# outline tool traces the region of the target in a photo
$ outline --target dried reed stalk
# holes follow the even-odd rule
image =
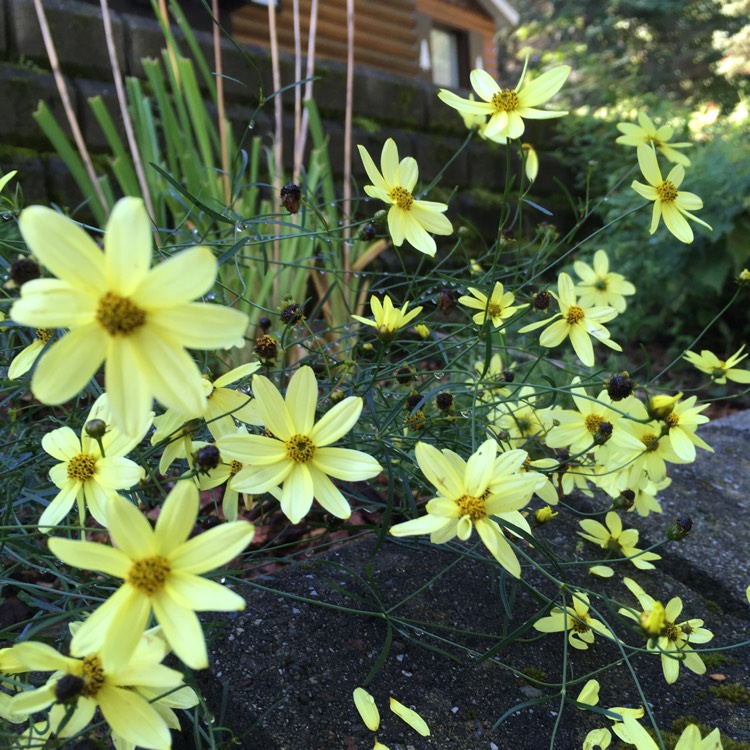
[[[67,87],[60,68],[59,61],[46,16],[41,0],[34,0],[34,5],[37,15],[46,51],[57,87],[71,132],[87,173],[98,199],[105,210],[109,210],[109,204],[105,197],[100,185],[88,150],[82,135],[79,124],[72,105]]]
[[[108,54],[117,96],[118,104],[131,156],[143,199],[150,216],[155,216],[151,199],[149,188],[134,131],[128,108],[123,80],[116,49],[112,27],[111,14],[107,0],[100,0],[104,28]]]

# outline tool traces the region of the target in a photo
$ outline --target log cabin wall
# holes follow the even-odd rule
[[[413,0],[356,0],[355,5],[355,64],[410,77],[419,75],[418,62],[419,51]],[[321,0],[318,4],[316,47],[316,59],[345,61],[347,54],[347,0]],[[248,4],[232,13],[232,33],[239,42],[261,47],[269,47],[268,8],[259,4]],[[279,49],[290,53],[294,52],[293,8],[291,0],[283,0],[276,13]],[[303,55],[307,49],[311,0],[299,0],[301,36]]]

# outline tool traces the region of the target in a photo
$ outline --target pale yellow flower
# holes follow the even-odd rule
[[[528,524],[518,511],[528,503],[540,480],[532,474],[524,474],[520,469],[527,455],[525,451],[510,451],[497,457],[497,442],[490,438],[466,461],[449,449],[440,450],[424,442],[417,443],[415,452],[418,465],[438,493],[425,507],[427,515],[394,525],[389,532],[397,537],[429,533],[431,541],[436,544],[445,543],[457,536],[463,541],[467,541],[475,528],[484,544],[496,560],[515,577],[520,577],[521,569],[515,554],[498,524],[491,516],[497,516],[530,532]]]
[[[33,341],[16,355],[10,364],[8,371],[8,379],[13,380],[18,379],[30,370],[42,352],[47,343],[52,337],[54,333],[54,329],[47,329],[41,328],[35,330],[35,337]]]
[[[624,133],[614,141],[622,145],[637,147],[643,144],[656,147],[669,161],[686,167],[690,165],[690,158],[676,150],[692,146],[690,142],[668,143],[675,131],[671,126],[665,125],[657,128],[652,120],[643,112],[638,112],[638,125],[623,122],[617,124],[617,129]]]
[[[646,630],[649,637],[647,645],[648,650],[659,653],[664,676],[667,683],[672,685],[678,678],[681,663],[696,674],[704,674],[706,670],[703,660],[692,648],[691,644],[704,644],[713,639],[713,633],[703,627],[704,621],[700,619],[691,619],[677,623],[683,607],[682,599],[673,596],[660,613],[661,604],[646,593],[636,581],[626,577],[623,581],[630,591],[636,596],[643,610],[640,614],[624,607],[618,610],[621,615],[637,621]],[[659,613],[656,624],[661,626],[656,634],[648,632],[654,612]]]
[[[594,631],[606,637],[611,637],[610,632],[604,624],[589,614],[589,598],[584,592],[572,592],[572,606],[554,607],[550,610],[550,615],[539,619],[534,624],[534,628],[542,633],[568,632],[568,641],[572,647],[581,650],[586,650],[594,641]]]
[[[472,316],[474,323],[480,326],[489,318],[495,328],[499,328],[503,322],[514,315],[517,311],[526,308],[529,304],[513,305],[515,297],[513,293],[509,291],[505,292],[503,284],[497,281],[489,298],[480,290],[472,287],[468,288],[470,295],[461,296],[457,301],[462,305],[479,311]]]
[[[208,429],[214,439],[218,439],[221,435],[233,432],[235,428],[235,420],[248,424],[261,424],[255,403],[249,395],[227,387],[255,373],[261,366],[259,362],[250,362],[229,371],[212,381],[206,376],[202,377],[202,385],[206,398],[204,410],[201,415],[207,424]],[[184,414],[174,409],[168,409],[164,414],[156,418],[155,423],[157,430],[151,441],[153,446],[167,437],[179,432],[186,422]],[[160,466],[160,470],[163,474],[165,469]]]
[[[379,337],[386,341],[391,341],[399,330],[407,325],[422,311],[423,307],[419,306],[407,311],[410,302],[406,301],[400,309],[395,308],[390,297],[385,295],[382,304],[378,296],[372,295],[370,299],[370,305],[373,316],[373,320],[357,315],[351,315],[354,319],[375,329]]]
[[[361,451],[332,446],[352,429],[359,417],[363,406],[361,397],[348,397],[336,404],[319,421],[314,421],[318,392],[317,382],[311,367],[303,366],[290,378],[285,399],[269,379],[256,374],[253,378],[252,385],[262,422],[271,435],[222,436],[222,454],[243,463],[245,467],[235,475],[232,486],[236,491],[260,494],[282,485],[280,502],[282,510],[293,523],[298,523],[309,511],[314,498],[330,513],[339,518],[348,518],[352,512],[346,499],[329,477],[349,481],[361,481],[375,476],[383,469],[374,458]]]
[[[584,308],[578,300],[572,279],[567,273],[560,273],[558,280],[558,293],[554,294],[559,304],[560,312],[546,319],[520,328],[519,333],[526,333],[547,326],[540,336],[539,342],[542,347],[554,348],[568,338],[581,362],[588,367],[594,367],[595,361],[591,337],[617,351],[622,351],[621,346],[610,339],[610,334],[603,324],[616,317],[617,311],[611,307],[594,307]]]
[[[150,703],[150,698],[174,690],[178,692],[185,691],[186,703],[194,706],[198,697],[183,684],[182,674],[160,663],[168,653],[167,644],[153,631],[139,633],[132,655],[119,667],[114,665],[104,652],[90,651],[77,658],[62,655],[45,643],[30,641],[16,644],[12,649],[12,655],[21,665],[20,672],[54,672],[44,686],[16,694],[9,704],[15,713],[27,716],[50,708],[48,716],[50,729],[60,738],[73,737],[88,726],[98,708],[114,732],[132,745],[167,750],[171,745],[169,725],[155,704]],[[70,627],[75,634],[80,628]],[[40,735],[34,734],[34,739],[41,739]]]
[[[604,250],[600,249],[595,252],[592,267],[581,261],[574,261],[574,270],[581,280],[576,286],[576,292],[579,296],[579,302],[584,307],[610,306],[614,308],[619,313],[623,313],[628,305],[624,297],[635,294],[636,290],[633,284],[626,280],[624,276],[610,271],[608,256]]]
[[[45,434],[42,440],[42,448],[59,462],[49,470],[50,478],[60,491],[47,506],[39,520],[40,530],[49,532],[65,518],[77,500],[79,508],[79,522],[82,527],[85,523],[84,500],[96,522],[106,526],[108,501],[116,494],[116,490],[128,489],[138,483],[145,475],[144,469],[125,457],[142,439],[151,426],[151,413],[134,434],[126,435],[114,424],[110,412],[107,393],[100,396],[92,407],[79,437],[69,427],[62,427]],[[100,420],[102,430],[101,445],[86,429],[93,420]]]
[[[662,177],[653,146],[640,145],[637,151],[639,164],[643,175],[649,184],[645,185],[637,181],[632,181],[631,188],[644,198],[654,202],[649,233],[654,234],[662,217],[668,230],[679,240],[684,243],[692,243],[694,236],[687,218],[711,230],[711,226],[690,212],[703,208],[703,201],[693,193],[678,190],[686,174],[683,166],[677,165],[671,169],[665,181]]]
[[[519,138],[525,130],[523,119],[549,119],[566,115],[568,111],[553,111],[536,108],[547,101],[558,92],[571,72],[570,66],[559,66],[548,71],[529,83],[526,82],[526,67],[515,89],[502,89],[494,79],[485,71],[476,68],[470,73],[471,86],[482,101],[464,99],[445,89],[439,91],[438,96],[443,102],[457,110],[463,115],[484,115],[490,118],[482,132],[485,138],[502,142],[507,138]]]
[[[747,345],[743,344],[739,350],[725,360],[719,359],[717,355],[709,350],[702,350],[699,355],[691,351],[685,353],[684,358],[700,371],[710,375],[712,381],[718,384],[725,384],[727,380],[743,384],[750,384],[750,371],[735,367],[749,355],[743,351]]]
[[[607,551],[617,551],[624,557],[630,560],[637,568],[645,570],[655,568],[651,561],[660,560],[661,556],[655,553],[641,550],[635,546],[638,542],[639,532],[634,529],[623,530],[621,519],[615,511],[609,511],[605,518],[606,526],[593,519],[584,519],[578,523],[585,531],[576,533]]]
[[[21,287],[21,297],[11,308],[12,320],[36,328],[69,328],[69,332],[54,343],[39,361],[31,381],[32,392],[42,403],[61,404],[81,391],[105,361],[105,381],[114,420],[125,433],[136,433],[151,409],[153,398],[189,417],[203,413],[206,399],[198,368],[186,349],[215,349],[241,345],[248,320],[244,313],[217,305],[191,302],[212,289],[218,265],[209,247],[197,247],[181,252],[151,269],[152,246],[151,225],[141,199],[123,197],[112,210],[104,240],[104,253],[80,226],[47,207],[33,206],[22,211],[18,224],[29,249],[58,278],[30,280]]]
[[[381,173],[364,147],[359,144],[358,149],[368,176],[373,184],[364,186],[366,195],[392,205],[388,212],[388,225],[393,244],[399,248],[405,240],[418,250],[430,256],[434,256],[436,252],[436,243],[429,233],[441,235],[449,235],[453,233],[452,223],[442,214],[448,209],[447,204],[414,199],[413,192],[418,180],[418,167],[414,158],[408,156],[399,162],[397,147],[394,140],[390,138],[384,144],[381,155]]]
[[[107,509],[109,535],[116,547],[84,541],[74,541],[54,537],[49,540],[49,548],[55,556],[71,566],[104,573],[124,580],[120,588],[84,622],[71,641],[71,654],[78,656],[100,650],[117,670],[127,664],[153,612],[170,647],[183,662],[195,670],[208,666],[206,644],[196,611],[228,611],[245,609],[245,599],[221,585],[198,575],[225,564],[242,552],[252,539],[255,528],[244,520],[223,524],[190,539],[199,509],[198,489],[189,481],[177,482],[166,498],[154,528],[136,506],[116,494],[110,501]]]

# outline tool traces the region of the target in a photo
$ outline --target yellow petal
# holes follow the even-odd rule
[[[104,241],[107,289],[123,296],[130,296],[146,276],[151,264],[152,250],[152,234],[151,223],[141,198],[126,197],[117,201],[111,213],[107,226]]]
[[[372,731],[377,731],[380,724],[380,717],[379,712],[372,695],[363,688],[359,687],[353,691],[353,699],[356,707],[365,725]]]
[[[417,712],[407,707],[392,697],[390,697],[390,710],[398,716],[422,736],[430,736],[430,730],[427,724]]]

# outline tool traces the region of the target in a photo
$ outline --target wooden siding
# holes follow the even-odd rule
[[[355,0],[355,64],[372,67],[402,75],[413,76],[419,75],[418,61],[419,51],[415,27],[414,0]],[[318,9],[316,57],[342,61],[346,59],[347,45],[346,0],[319,0]],[[232,13],[232,31],[238,42],[264,47],[269,47],[268,8],[249,4]],[[280,49],[294,53],[293,0],[282,0],[281,8],[277,13],[277,27]],[[311,0],[299,0],[302,53],[306,54]]]
[[[497,72],[497,46],[494,39],[495,33],[495,23],[480,6],[473,0],[416,0],[416,11],[426,16],[441,24],[468,32],[482,35],[482,44],[484,69],[494,76]],[[475,67],[475,60],[470,60],[470,68]]]

